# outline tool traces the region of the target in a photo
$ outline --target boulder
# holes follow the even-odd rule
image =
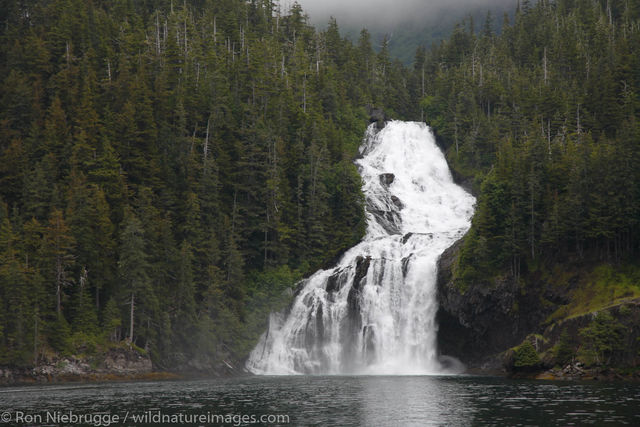
[[[380,183],[386,188],[387,188],[394,182],[395,176],[393,173],[384,173],[379,175]]]
[[[388,119],[388,118],[383,110],[379,108],[370,108],[370,123],[376,123],[376,125],[377,129],[381,130],[385,127],[385,123]]]

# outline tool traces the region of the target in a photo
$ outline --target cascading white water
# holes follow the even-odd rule
[[[437,328],[435,317],[437,309],[436,288],[437,260],[442,253],[468,230],[473,212],[474,198],[453,182],[447,163],[429,128],[422,123],[391,121],[378,133],[373,125],[369,126],[361,150],[362,158],[356,161],[363,180],[368,226],[364,240],[346,252],[335,268],[319,271],[300,283],[294,301],[286,312],[271,314],[269,326],[247,362],[247,369],[256,374],[427,374],[443,373],[444,369],[438,359],[436,342]]]

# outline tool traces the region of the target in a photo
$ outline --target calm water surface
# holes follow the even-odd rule
[[[0,388],[0,413],[8,412],[14,415],[19,411],[26,415],[41,414],[46,422],[46,411],[80,414],[143,414],[147,411],[159,411],[163,414],[197,414],[248,415],[287,414],[290,418],[290,425],[359,426],[445,425],[450,426],[491,425],[640,425],[640,384],[626,383],[575,383],[511,380],[500,378],[462,376],[452,377],[336,377],[317,376],[313,377],[257,377],[188,381],[117,383],[83,385],[35,386]],[[118,425],[149,425],[143,422],[121,421]],[[14,421],[3,425],[19,424]],[[227,425],[252,425],[233,423]],[[206,425],[198,423],[185,425]]]

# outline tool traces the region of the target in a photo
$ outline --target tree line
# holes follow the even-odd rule
[[[473,225],[465,240],[455,274],[460,287],[487,282],[498,276],[509,275],[517,279],[541,266],[570,262],[585,265],[595,262],[623,263],[636,262],[640,244],[640,125],[640,2],[631,0],[565,0],[532,2],[520,1],[513,19],[504,14],[501,34],[495,33],[495,18],[488,14],[484,23],[476,27],[471,18],[458,25],[449,39],[425,54],[419,52],[415,66],[433,78],[426,79],[426,94],[421,103],[426,119],[435,129],[446,147],[449,162],[461,177],[470,179],[479,194]]]
[[[281,294],[304,275],[318,268],[363,237],[365,223],[361,180],[352,162],[366,126],[368,106],[382,106],[398,118],[414,115],[418,112],[417,81],[399,62],[391,59],[385,44],[378,53],[365,29],[355,44],[342,38],[335,19],[322,32],[313,29],[298,3],[285,12],[271,0],[132,1],[128,0],[2,1],[0,57],[0,364],[31,365],[56,354],[93,354],[122,341],[149,353],[158,367],[190,366],[210,369],[222,360],[241,360],[264,328],[267,313],[285,298]]]

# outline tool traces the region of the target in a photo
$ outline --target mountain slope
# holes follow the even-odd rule
[[[584,363],[635,366],[638,362],[638,329],[624,313],[634,313],[640,291],[638,255],[640,248],[640,172],[634,165],[640,160],[639,91],[640,2],[573,0],[522,2],[513,23],[505,26],[499,36],[488,28],[474,34],[469,27],[459,28],[444,45],[430,52],[423,66],[430,78],[422,104],[428,122],[436,129],[458,178],[470,184],[479,194],[473,225],[463,244],[442,261],[443,340],[449,325],[468,340],[458,344],[475,349],[460,356],[474,358],[505,351],[529,338],[548,365],[558,362],[554,349],[565,326],[569,335],[563,344]],[[602,327],[605,336],[615,337],[614,342],[595,339],[589,329]],[[565,321],[586,315],[594,317],[579,327],[570,327]],[[614,318],[603,327],[595,312],[610,312]],[[446,342],[443,347],[456,352],[455,343]]]

